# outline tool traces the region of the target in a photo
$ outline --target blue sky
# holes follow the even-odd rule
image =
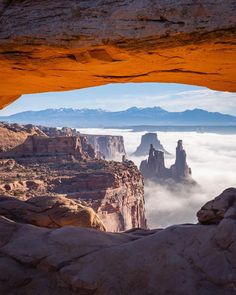
[[[71,91],[61,92],[53,92],[37,94],[25,95],[9,106],[0,111],[0,116],[8,115],[19,112],[30,110],[40,110],[48,108],[100,108],[113,111],[118,110],[123,110],[133,106],[142,107],[146,107],[159,106],[169,111],[182,111],[186,109],[201,108],[210,111],[216,111],[236,115],[236,94],[234,93],[213,91],[206,88],[181,84],[159,83],[129,83],[125,84],[114,84]]]

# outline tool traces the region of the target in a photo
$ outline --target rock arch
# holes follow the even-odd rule
[[[236,26],[236,4],[234,0],[223,1],[219,0],[180,0],[176,1],[168,0],[155,1],[151,0],[94,0],[82,1],[70,0],[66,1],[60,0],[55,1],[43,0],[39,1],[27,0],[18,1],[0,0],[0,107],[4,107],[22,94],[52,91],[62,91],[119,82],[170,82],[191,84],[204,86],[218,90],[236,91],[236,55],[235,48],[236,40],[235,36]]]

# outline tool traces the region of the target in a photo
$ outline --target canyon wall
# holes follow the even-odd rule
[[[62,0],[54,1],[43,0],[39,1],[26,0],[22,1],[12,1],[0,0],[0,64],[1,68],[0,79],[0,106],[3,107],[14,100],[22,94],[55,91],[62,91],[112,83],[139,82],[170,82],[204,86],[219,90],[236,91],[235,64],[236,59],[235,46],[235,25],[236,5],[234,0],[223,1],[219,0],[213,2],[209,0],[196,1],[192,0],[187,1],[182,0],[178,1],[164,0],[159,1],[145,0],[132,1],[124,0],[115,2],[111,1],[99,0],[80,1],[72,0],[66,2]]]
[[[94,148],[95,152],[99,153],[105,157],[107,159],[117,159],[121,160],[122,155],[126,154],[125,153],[124,141],[123,136],[103,135],[92,135],[84,134],[88,141]]]
[[[61,128],[48,127],[44,126],[36,126],[31,124],[25,125],[16,124],[3,122],[0,122],[0,132],[2,136],[0,138],[0,152],[9,150],[17,146],[17,150],[22,154],[24,149],[26,152],[30,145],[32,150],[33,145],[33,141],[39,141],[39,139],[34,138],[27,141],[28,148],[24,146],[19,147],[20,143],[26,145],[26,141],[27,137],[33,135],[37,135],[43,137],[64,137],[64,139],[58,139],[63,145],[63,141],[67,141],[66,137],[79,137],[84,150],[93,157],[95,156],[99,158],[114,159],[121,160],[122,155],[125,154],[124,140],[122,136],[104,135],[100,135],[82,134],[74,128],[65,127]],[[94,148],[94,153],[89,146],[90,144]],[[54,144],[54,151],[56,151],[56,147]],[[41,140],[50,141],[45,139],[41,139]],[[51,141],[51,147],[53,144]],[[59,144],[60,149],[61,144]]]
[[[72,155],[78,159],[83,160],[91,158],[95,158],[95,153],[92,147],[86,143],[84,137],[77,137],[73,136],[67,137],[50,137],[34,135],[32,136],[28,136],[26,140],[21,144],[8,151],[0,153],[0,158],[9,158],[32,157],[37,157],[48,156],[46,157],[55,156]]]
[[[60,129],[51,127],[38,126],[43,132],[49,136],[73,136],[86,137],[88,144],[91,144],[95,151],[95,154],[99,157],[104,157],[107,159],[115,159],[119,158],[119,161],[124,153],[125,154],[124,140],[122,136],[106,135],[101,135],[83,134],[73,128],[64,127]]]
[[[33,130],[39,131],[40,134],[28,135],[23,143],[17,145],[18,141],[13,144],[12,148],[9,147],[0,153],[0,194],[7,196],[14,196],[21,200],[26,200],[33,197],[46,196],[57,197],[61,195],[79,202],[83,205],[94,209],[108,231],[122,231],[136,227],[147,228],[145,214],[143,180],[141,175],[134,163],[128,161],[124,162],[106,161],[95,157],[95,152],[93,148],[88,142],[86,136],[76,135],[68,127],[66,130],[68,136],[65,136],[65,130],[54,132],[45,132],[51,135],[57,134],[58,136],[50,137],[37,127],[27,126]],[[21,134],[20,141],[23,141],[27,133],[25,126],[15,125],[5,125],[5,135],[11,128],[11,139]],[[104,137],[110,139],[109,135]]]

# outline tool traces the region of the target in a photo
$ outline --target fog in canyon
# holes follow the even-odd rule
[[[196,180],[199,186],[191,188],[178,184],[173,191],[170,188],[150,182],[145,183],[146,216],[150,228],[166,227],[173,224],[186,223],[196,223],[196,213],[202,204],[218,195],[225,189],[236,185],[235,170],[236,172],[236,135],[223,135],[208,133],[186,132],[157,132],[158,137],[166,150],[172,154],[169,156],[165,156],[165,162],[167,167],[174,163],[175,159],[175,148],[178,139],[182,139],[187,155],[187,164],[191,167],[194,180]],[[79,129],[81,132],[91,134],[100,134],[123,135],[127,157],[135,162],[138,166],[145,157],[136,157],[130,156],[141,142],[141,136],[147,132],[132,132],[132,130],[104,129],[89,129]]]

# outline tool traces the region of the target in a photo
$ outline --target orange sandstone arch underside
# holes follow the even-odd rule
[[[236,41],[235,35],[236,27],[236,0],[223,1],[219,0],[161,0],[157,1],[153,0],[89,0],[85,1],[67,0],[50,1],[46,0],[23,0],[19,1],[0,0],[0,108],[4,107],[23,94],[53,91],[62,91],[112,83],[135,82],[166,82],[181,83],[205,86],[215,90],[236,91],[236,53],[235,49]]]

